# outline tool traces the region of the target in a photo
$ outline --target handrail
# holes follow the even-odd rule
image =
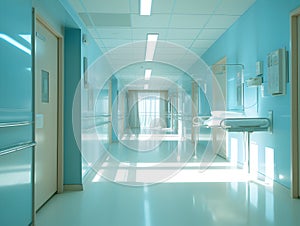
[[[16,144],[12,146],[3,148],[0,149],[0,156],[1,156],[15,152],[28,148],[33,147],[37,144],[34,142],[28,142],[26,143],[22,143]]]
[[[81,117],[85,119],[92,118],[104,118],[111,117],[111,115],[109,114],[102,114],[98,115],[85,115]]]
[[[106,121],[98,123],[96,125],[91,127],[86,128],[82,129],[86,131],[90,130],[95,129],[101,126],[111,123],[111,121]]]
[[[0,122],[0,128],[15,127],[20,126],[24,126],[33,124],[33,122],[31,121],[18,121],[16,122]]]

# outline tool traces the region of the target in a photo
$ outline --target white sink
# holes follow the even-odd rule
[[[266,118],[226,118],[220,121],[220,127],[228,131],[229,132],[247,132],[264,131],[268,131],[271,125],[271,123],[270,119]]]

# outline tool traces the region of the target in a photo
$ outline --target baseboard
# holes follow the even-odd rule
[[[81,184],[65,184],[64,187],[64,191],[83,191],[83,185]]]

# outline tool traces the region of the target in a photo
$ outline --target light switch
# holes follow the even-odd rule
[[[42,114],[36,114],[35,119],[35,127],[36,129],[40,129],[44,127],[44,115]]]

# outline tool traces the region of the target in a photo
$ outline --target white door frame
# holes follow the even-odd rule
[[[36,23],[37,21],[43,25],[57,37],[58,43],[58,98],[57,102],[58,104],[57,131],[57,193],[63,193],[63,157],[64,149],[63,151],[64,139],[63,135],[64,125],[63,127],[64,119],[63,115],[64,111],[63,104],[64,98],[64,94],[63,96],[64,91],[63,86],[64,88],[63,63],[63,36],[49,25],[43,18],[36,13],[33,8],[33,30],[32,51],[33,63],[32,70],[33,76],[35,76],[35,43]],[[35,202],[33,199],[33,206],[35,206]],[[34,90],[35,85],[34,83],[33,90]],[[34,96],[33,98],[33,104],[34,102]],[[35,116],[35,111],[34,114]],[[33,163],[34,165],[34,160]],[[34,171],[33,174],[34,176]]]
[[[299,122],[300,118],[299,112],[300,114],[300,77],[299,79],[300,69],[299,61],[300,53],[300,45],[299,41],[300,27],[300,8],[292,12],[290,21],[291,25],[291,123],[291,183],[291,194],[293,198],[300,198],[300,177],[299,179],[300,174],[299,170],[300,170],[299,166],[300,162],[300,151],[299,149],[300,145],[299,140],[300,136],[300,126]]]

